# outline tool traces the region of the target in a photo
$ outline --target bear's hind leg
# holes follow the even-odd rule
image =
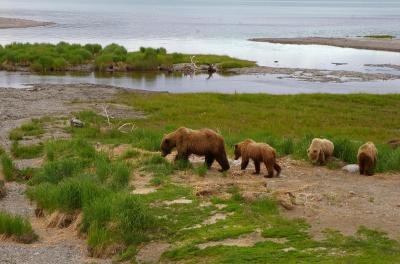
[[[260,174],[260,161],[256,160],[254,160],[255,172],[254,174],[256,175]]]
[[[268,178],[273,178],[274,174],[274,171],[273,166],[271,166],[267,164],[265,164],[268,172],[269,173],[265,176]]]
[[[274,166],[273,166],[277,173],[277,177],[279,177],[281,172],[281,166],[279,164],[275,163]]]
[[[225,171],[229,170],[230,167],[229,162],[226,156],[227,155],[223,155],[221,158],[221,156],[216,158],[217,161],[220,165],[222,169],[221,170],[221,171]]]

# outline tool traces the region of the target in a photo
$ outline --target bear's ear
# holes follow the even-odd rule
[[[167,138],[168,139],[164,139],[164,143],[169,144],[170,140]]]

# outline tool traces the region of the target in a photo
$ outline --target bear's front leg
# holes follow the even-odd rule
[[[175,156],[175,161],[180,160],[182,160],[187,161],[189,156],[187,153],[181,153],[177,152],[179,153]]]
[[[254,161],[255,171],[254,175],[255,174],[256,175],[260,174],[260,162],[258,161]]]
[[[242,157],[241,170],[245,170],[247,167],[249,162],[249,158],[245,157]]]

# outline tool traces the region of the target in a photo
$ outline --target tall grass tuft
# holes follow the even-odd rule
[[[41,170],[32,177],[31,182],[33,184],[38,184],[43,182],[56,183],[61,181],[66,178],[71,177],[81,172],[81,170],[85,167],[86,163],[84,161],[77,159],[73,159],[67,158],[69,159],[62,159],[64,160],[46,162]]]
[[[9,214],[5,212],[0,211],[0,233],[8,237],[14,237],[17,241],[25,243],[30,243],[36,240],[38,236],[34,232],[28,220],[20,216],[14,216]]]
[[[28,159],[40,157],[43,154],[44,148],[43,144],[31,145],[20,145],[17,140],[12,143],[11,152],[13,156],[14,157],[20,159]]]
[[[3,153],[0,157],[1,167],[6,181],[11,181],[15,179],[15,173],[16,169],[15,168],[13,162],[9,156],[5,153]]]

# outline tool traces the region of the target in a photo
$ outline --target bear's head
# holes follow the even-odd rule
[[[309,148],[307,151],[308,156],[311,161],[317,161],[320,155],[320,149],[314,148]]]
[[[235,144],[234,147],[234,159],[237,160],[240,158],[242,154],[241,153],[241,149],[239,144]]]
[[[167,137],[166,137],[162,140],[160,148],[161,150],[161,156],[164,157],[171,153],[172,149],[175,147],[175,143],[170,139]]]

